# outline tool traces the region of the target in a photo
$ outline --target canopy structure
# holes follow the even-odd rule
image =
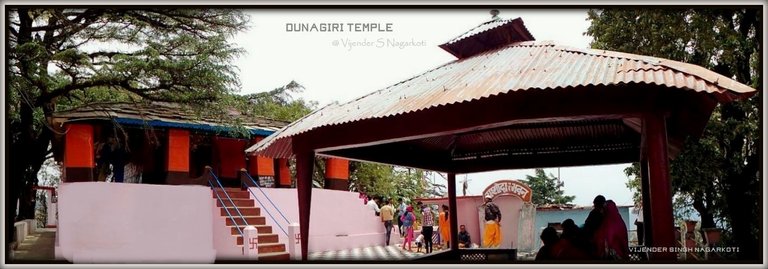
[[[747,98],[755,93],[754,89],[701,67],[665,59],[617,52],[567,47],[550,42],[534,41],[519,18],[514,20],[492,20],[441,46],[459,59],[344,104],[327,106],[283,128],[248,149],[248,154],[297,159],[301,234],[308,233],[312,160],[316,154],[356,160],[384,163],[444,172],[449,174],[448,186],[451,211],[455,209],[455,174],[507,169],[591,165],[634,162],[642,163],[644,207],[650,246],[675,246],[668,161],[679,153],[686,138],[699,138],[716,104]],[[655,258],[673,258],[674,253],[658,253]],[[455,211],[451,213],[451,226],[456,227]],[[302,237],[302,251],[306,251],[306,237]],[[454,251],[459,248],[454,239],[451,243]]]

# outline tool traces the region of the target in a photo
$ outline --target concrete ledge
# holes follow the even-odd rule
[[[24,241],[27,235],[29,235],[29,222],[25,221],[21,221],[14,223],[15,233],[15,241],[19,244]]]
[[[37,221],[33,219],[28,219],[23,221],[27,223],[28,234],[33,234],[38,232],[37,223]]]
[[[172,248],[146,248],[146,246],[138,246],[131,248],[99,249],[77,249],[73,250],[72,263],[206,263],[211,264],[215,262],[217,252],[213,249],[201,249],[203,248],[194,249],[186,248],[182,251],[176,251]]]

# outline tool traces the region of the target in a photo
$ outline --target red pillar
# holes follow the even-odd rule
[[[258,181],[259,177],[271,177],[274,179],[276,176],[275,166],[272,158],[260,156],[250,156],[248,165],[249,165],[248,169],[250,174],[254,179]],[[252,144],[258,143],[264,137],[257,137],[252,140]],[[275,181],[275,186],[279,185],[276,179]],[[252,183],[248,184],[251,185]]]
[[[326,166],[325,173],[325,189],[329,189],[347,191],[349,190],[349,161],[344,159],[332,158],[327,158],[325,161]]]
[[[672,204],[671,183],[669,173],[667,134],[665,123],[665,117],[660,114],[648,114],[644,116],[643,125],[648,163],[649,187],[649,199],[650,206],[646,207],[651,210],[650,229],[653,231],[650,237],[652,247],[675,247],[675,234]],[[676,252],[653,252],[651,258],[658,260],[672,260],[676,258]]]
[[[64,172],[64,180],[67,182],[72,182],[93,181],[94,177],[93,172],[95,166],[94,137],[94,130],[93,126],[89,124],[74,123],[68,125],[67,132],[65,137]]]
[[[310,215],[313,174],[313,170],[315,158],[314,152],[310,150],[297,150],[295,154],[296,156],[297,182],[297,187],[299,214],[300,236],[302,260],[307,260],[308,254],[308,243],[310,219]]]
[[[274,160],[275,179],[277,186],[281,188],[291,188],[291,176],[290,171],[288,165],[288,159],[279,159]]]
[[[653,231],[650,227],[649,223],[652,223],[652,212],[650,207],[649,207],[651,199],[650,194],[650,180],[648,172],[648,160],[643,155],[640,162],[641,184],[641,194],[643,209],[643,214],[644,226],[643,224],[644,232],[644,246],[651,246],[652,239],[651,235]]]
[[[457,213],[456,188],[456,177],[455,173],[448,173],[447,183],[448,187],[449,207],[449,216],[451,237],[450,244],[451,251],[454,252],[458,251],[459,246],[458,237],[459,230],[458,226]]]
[[[168,129],[168,137],[167,160],[166,165],[168,174],[167,175],[166,183],[174,185],[188,184],[190,180],[189,174],[190,168],[190,131],[181,129]]]

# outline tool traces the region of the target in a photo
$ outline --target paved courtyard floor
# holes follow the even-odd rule
[[[26,263],[41,262],[48,263],[56,261],[54,253],[56,230],[55,228],[40,228],[35,232],[28,235],[17,247],[13,252],[13,257],[10,262]]]
[[[397,260],[409,260],[425,254],[423,253],[407,251],[398,246],[371,246],[373,247],[358,248],[345,250],[320,252],[310,253],[308,259],[313,260],[380,260],[384,261]]]

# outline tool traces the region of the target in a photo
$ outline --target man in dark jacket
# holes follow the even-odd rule
[[[466,229],[465,225],[460,225],[460,231],[458,237],[459,241],[459,247],[462,248],[470,248],[471,246],[471,238],[469,234],[466,230]]]
[[[594,234],[599,228],[602,223],[603,217],[603,212],[606,201],[605,197],[601,195],[597,195],[593,201],[593,208],[590,212],[586,220],[582,229],[583,234],[582,235],[587,241],[587,247],[591,249],[593,248],[594,244],[592,241]]]

